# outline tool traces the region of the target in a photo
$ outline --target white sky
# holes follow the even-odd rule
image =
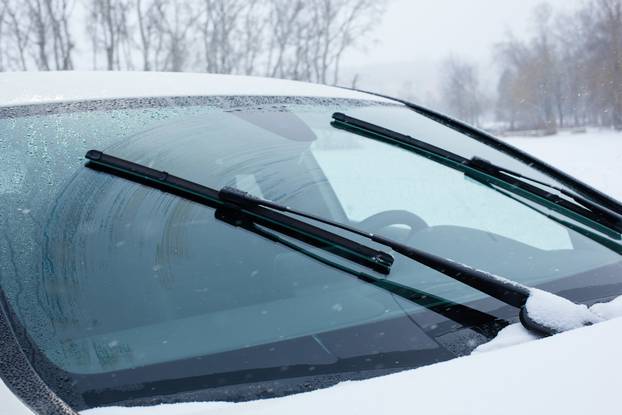
[[[389,6],[382,22],[372,35],[377,41],[366,51],[357,51],[349,54],[343,64],[350,66],[418,60],[436,60],[452,53],[474,58],[480,61],[490,59],[492,45],[503,39],[508,29],[519,35],[529,29],[532,11],[543,0],[389,0]],[[547,0],[557,10],[566,10],[576,8],[584,0]]]
[[[343,59],[340,84],[350,86],[353,78],[357,78],[357,87],[412,99],[433,106],[439,90],[439,64],[451,54],[460,56],[478,65],[482,87],[492,93],[496,86],[497,68],[493,60],[493,45],[505,39],[509,30],[519,37],[531,36],[533,8],[541,3],[549,3],[555,11],[571,11],[588,0],[390,0],[385,16],[371,35],[374,40],[366,48],[349,52]]]

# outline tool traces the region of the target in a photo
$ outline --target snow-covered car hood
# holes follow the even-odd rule
[[[124,98],[206,96],[294,96],[362,99],[380,101],[388,101],[372,95],[346,89],[302,82],[269,78],[242,76],[190,73],[123,72],[16,72],[0,74],[0,107],[45,103],[54,103],[90,100]]]
[[[144,408],[103,408],[84,411],[83,415],[227,415],[231,414],[276,415],[334,413],[365,415],[396,414],[415,412],[444,415],[463,414],[526,414],[561,413],[565,414],[612,413],[619,404],[618,392],[622,362],[619,357],[621,343],[622,317],[542,339],[483,353],[479,353],[417,369],[362,381],[349,381],[327,389],[281,398],[234,404],[230,403],[187,403]]]

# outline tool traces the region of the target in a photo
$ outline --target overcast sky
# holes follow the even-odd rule
[[[505,39],[508,32],[512,31],[517,37],[528,36],[532,26],[532,16],[534,7],[541,3],[548,3],[557,11],[570,11],[583,4],[585,0],[390,0],[386,14],[371,36],[374,40],[366,50],[354,50],[344,56],[340,83],[347,86],[356,75],[358,88],[404,96],[405,88],[409,90],[407,94],[429,105],[437,94],[439,86],[439,65],[442,60],[452,54],[460,56],[478,64],[483,87],[488,90],[496,89],[496,67],[493,60],[492,46]]]
[[[532,9],[543,0],[389,0],[389,7],[382,21],[372,35],[377,41],[368,51],[357,51],[347,55],[346,65],[359,65],[369,63],[386,63],[410,60],[436,60],[452,53],[473,57],[479,60],[490,59],[491,45],[503,39],[507,29],[519,34],[529,29]],[[575,8],[584,0],[547,0],[557,10],[566,10]]]

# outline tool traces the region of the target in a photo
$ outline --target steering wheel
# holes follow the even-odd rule
[[[429,226],[421,217],[407,210],[388,210],[372,215],[360,222],[359,226],[364,229],[370,232],[375,233],[380,230],[391,225],[403,224],[408,226],[410,230],[405,240],[409,239],[418,231]]]

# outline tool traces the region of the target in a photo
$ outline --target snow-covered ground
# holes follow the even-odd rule
[[[539,340],[517,325],[509,326],[502,337],[472,355],[402,373],[356,382],[346,382],[331,388],[288,397],[237,404],[223,403],[189,403],[146,408],[104,408],[85,411],[84,415],[218,415],[262,414],[276,415],[332,413],[370,415],[428,412],[445,415],[464,414],[489,414],[562,413],[566,415],[592,413],[617,413],[621,404],[618,394],[622,364],[619,351],[622,344],[622,317]],[[592,131],[586,134],[563,134],[544,138],[516,137],[504,139],[509,143],[535,155],[622,201],[622,132]],[[594,310],[607,319],[622,315],[622,297],[606,306],[595,306]]]
[[[554,136],[546,137],[514,137],[502,138],[508,143],[530,153],[591,185],[596,188],[622,201],[622,133],[608,130],[592,130],[582,134],[562,133]]]

